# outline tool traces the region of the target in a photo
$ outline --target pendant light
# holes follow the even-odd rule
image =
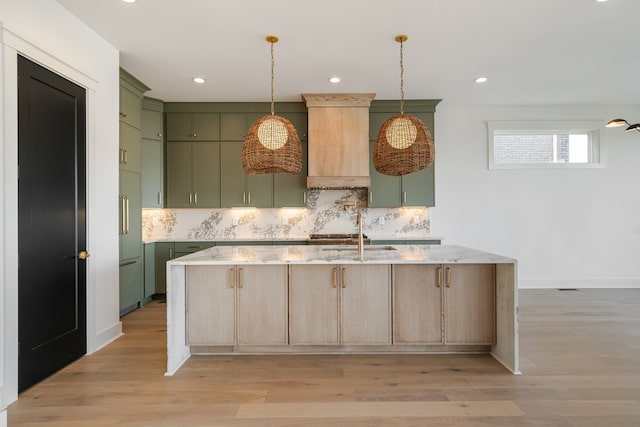
[[[293,174],[300,173],[302,166],[302,147],[296,130],[288,119],[274,114],[274,45],[280,39],[273,35],[268,35],[265,40],[271,44],[271,114],[261,117],[251,126],[245,139],[242,152],[242,165],[246,173],[250,175],[285,172]]]
[[[400,84],[401,99],[400,104],[400,114],[390,118],[384,122],[380,130],[374,146],[373,161],[375,169],[382,174],[392,176],[404,175],[431,167],[434,161],[434,141],[429,131],[421,120],[414,116],[404,114],[404,82],[403,43],[409,38],[405,35],[399,35],[394,39],[400,43],[400,69],[401,73]]]

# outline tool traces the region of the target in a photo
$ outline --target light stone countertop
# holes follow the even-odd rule
[[[365,245],[364,261],[359,260],[357,247],[353,245],[337,246],[324,246],[320,245],[308,246],[236,246],[214,247],[168,261],[168,265],[213,265],[246,264],[352,264],[364,263],[373,264],[448,264],[459,263],[482,264],[495,264],[516,263],[515,259],[461,246],[449,245]]]

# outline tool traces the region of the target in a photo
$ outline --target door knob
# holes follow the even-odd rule
[[[91,254],[86,251],[82,251],[78,254],[78,258],[82,260],[83,260],[87,259],[90,255]]]

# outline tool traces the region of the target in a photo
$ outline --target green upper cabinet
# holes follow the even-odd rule
[[[139,173],[141,170],[141,131],[126,123],[120,123],[119,128],[119,166],[121,170],[126,170]]]
[[[196,112],[198,113],[167,112],[166,117],[167,141],[220,141],[220,116],[218,113]]]
[[[307,161],[308,145],[306,141],[302,141],[303,159],[302,169],[299,173],[295,175],[287,173],[277,173],[273,174],[273,187],[274,207],[306,207],[307,189]]]
[[[167,145],[166,178],[166,206],[172,208],[215,208],[220,207],[220,143],[189,143],[168,141]]]
[[[227,113],[223,112],[221,115],[221,141],[244,141],[251,125],[259,119],[269,113],[260,112],[256,113],[238,112],[231,112]]]
[[[164,205],[164,166],[163,155],[164,151],[163,138],[163,105],[161,101],[149,98],[144,98],[142,106],[142,157],[141,161],[142,183],[142,208],[162,208]]]
[[[273,174],[246,175],[242,166],[242,144],[237,142],[222,142],[221,147],[221,207],[273,207]]]
[[[141,107],[142,99],[138,94],[127,87],[120,85],[120,100],[119,107],[120,111],[119,113],[120,121],[139,129],[141,125]]]
[[[374,145],[379,131],[385,120],[399,114],[399,104],[395,101],[373,101],[370,114],[370,167],[371,185],[369,189],[369,207],[429,206],[435,206],[434,166],[417,172],[401,176],[389,176],[381,174],[376,171],[372,161]],[[428,101],[405,101],[405,114],[416,116],[423,121],[429,131],[434,135],[434,113],[438,100]]]

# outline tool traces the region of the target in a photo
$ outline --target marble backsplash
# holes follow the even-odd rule
[[[357,233],[356,212],[360,210],[363,216],[363,232],[372,238],[421,239],[430,237],[429,209],[422,207],[380,208],[367,208],[367,189],[348,189],[346,190],[310,190],[308,194],[307,208],[279,208],[267,209],[245,208],[209,209],[142,209],[142,237],[144,241],[167,240],[179,241],[200,240],[305,239],[312,233]]]

